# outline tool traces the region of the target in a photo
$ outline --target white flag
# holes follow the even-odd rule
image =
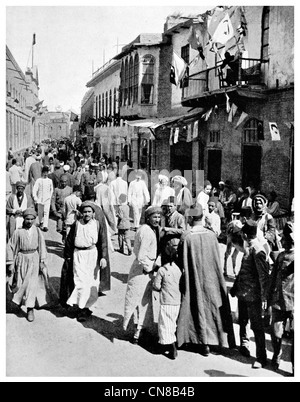
[[[279,131],[277,125],[277,123],[273,122],[269,122],[270,131],[271,135],[272,141],[279,141],[281,140]]]
[[[230,99],[228,95],[225,93],[226,99],[226,112],[229,113],[231,108],[230,109],[229,99]]]
[[[234,103],[233,103],[231,107],[230,112],[228,118],[228,122],[232,122],[232,120],[238,108]]]
[[[234,36],[234,30],[229,16],[227,12],[224,17],[221,21],[217,27],[212,37],[212,41],[216,43],[225,44]]]
[[[180,83],[180,82],[184,76],[185,72],[186,72],[187,64],[185,61],[174,52],[173,51],[172,60],[172,65],[173,71],[171,71],[172,73],[172,78],[171,82],[176,84],[174,85],[178,86]]]
[[[171,128],[170,131],[169,144],[170,146],[173,145],[173,128]]]
[[[197,138],[198,136],[198,120],[194,122],[193,133],[193,138]]]
[[[175,145],[178,141],[179,135],[179,127],[177,127],[175,128],[174,139],[174,143]]]
[[[244,112],[241,113],[243,114],[241,114],[239,119],[235,127],[236,128],[247,118],[248,114]]]

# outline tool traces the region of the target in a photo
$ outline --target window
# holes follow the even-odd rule
[[[147,55],[143,57],[142,62],[142,72],[141,93],[141,103],[144,104],[153,104],[154,80],[154,63],[155,65],[154,57],[151,55]]]
[[[104,92],[102,95],[102,117],[106,116],[105,115],[104,110]]]
[[[128,95],[129,77],[129,64],[127,59],[125,62],[125,73],[124,90],[124,95],[123,104],[124,106],[128,104]]]
[[[101,96],[99,93],[98,98],[98,117],[97,115],[98,119],[101,115]]]
[[[97,120],[98,114],[98,96],[96,96],[95,101],[95,117]]]
[[[246,143],[256,143],[260,140],[263,140],[264,138],[263,126],[263,122],[254,118],[253,119],[249,119],[246,123],[244,127],[243,136],[243,142]]]
[[[136,54],[134,59],[133,74],[133,103],[136,103],[138,100],[138,87],[139,69],[139,58],[137,54]]]
[[[109,116],[108,115],[108,93],[106,90],[105,97],[105,117]]]
[[[181,48],[181,57],[189,66],[190,52],[190,45],[187,45]],[[180,84],[180,88],[184,87],[188,87],[189,83],[189,78],[188,80],[189,74],[189,67],[187,67],[186,71],[185,76],[182,80]]]
[[[261,55],[261,59],[266,60],[268,59],[269,53],[269,21],[270,7],[264,7],[263,11],[262,20],[262,32]]]
[[[209,138],[210,143],[220,143],[220,130],[216,130],[218,131],[210,131]]]
[[[130,57],[129,68],[129,72],[128,91],[128,104],[130,105],[132,104],[133,90],[133,75],[134,71],[133,66],[133,59],[134,58]]]
[[[120,91],[119,105],[122,106],[122,103],[124,98],[124,94],[125,76],[125,66],[123,61],[122,63],[120,77],[120,88],[119,93]]]
[[[116,88],[114,88],[113,103],[113,115],[115,116],[117,112],[117,101]]]
[[[109,116],[113,115],[112,114],[112,92],[110,89],[109,94]]]

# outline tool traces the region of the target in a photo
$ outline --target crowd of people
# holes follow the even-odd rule
[[[153,292],[160,292],[160,310],[157,326],[157,337],[161,352],[174,360],[178,355],[178,348],[193,344],[203,356],[208,356],[212,345],[236,347],[230,303],[230,297],[238,297],[238,321],[240,328],[239,351],[245,356],[250,357],[248,325],[249,320],[255,337],[256,359],[252,368],[262,368],[267,364],[265,335],[266,329],[265,316],[269,316],[273,352],[272,367],[278,370],[282,351],[282,339],[287,321],[293,325],[294,295],[294,240],[293,207],[289,218],[284,218],[274,190],[267,196],[251,186],[234,190],[230,181],[220,181],[216,187],[206,180],[202,190],[195,196],[183,176],[158,175],[158,181],[150,192],[147,183],[147,174],[142,170],[134,169],[130,160],[121,165],[118,157],[114,161],[106,155],[99,155],[85,149],[76,149],[72,144],[62,141],[36,145],[22,153],[13,154],[9,149],[6,171],[7,274],[9,291],[13,294],[13,301],[20,309],[23,304],[27,309],[27,321],[35,321],[34,309],[49,302],[49,277],[47,265],[47,249],[44,234],[49,228],[49,218],[54,218],[64,248],[59,297],[59,303],[82,322],[87,320],[92,313],[91,309],[102,292],[111,290],[110,277],[110,252],[114,251],[111,237],[117,235],[119,252],[134,257],[129,273],[125,298],[123,328],[126,332],[132,319],[136,327],[131,341],[137,345],[149,327],[153,326]],[[227,270],[221,264],[219,243],[230,236],[233,246],[235,238],[243,255],[239,271],[229,293],[226,283]],[[131,231],[135,232],[133,248],[130,235]],[[293,354],[290,359],[294,370]]]

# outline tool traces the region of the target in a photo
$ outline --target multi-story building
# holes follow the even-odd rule
[[[294,7],[276,6],[247,6],[245,7],[218,7],[203,15],[193,28],[198,35],[198,44],[205,44],[209,41],[208,31],[216,41],[204,49],[204,61],[200,57],[198,63],[189,71],[188,78],[189,85],[183,88],[182,97],[182,105],[192,108],[203,107],[206,114],[198,121],[198,136],[193,141],[193,170],[202,169],[206,178],[217,184],[220,179],[231,181],[235,187],[252,185],[266,193],[273,189],[278,193],[278,200],[282,207],[288,208],[294,195]],[[237,72],[227,71],[223,63],[225,51],[236,58]],[[226,25],[227,31],[234,34],[228,41],[222,37],[223,31],[216,31],[227,18],[232,25]]]
[[[125,127],[124,119],[120,119],[119,98],[120,76],[121,61],[111,60],[94,72],[92,78],[87,82],[87,87],[93,88],[93,119],[94,123],[93,130],[93,149],[98,154],[106,154],[114,159],[118,156],[122,160],[128,159],[129,151],[127,141],[127,127]]]
[[[39,84],[37,67],[28,68],[24,74],[7,46],[6,47],[6,148],[12,148],[13,152],[19,151],[32,146],[33,142],[39,142],[46,138],[45,126],[41,118],[43,112],[41,106],[42,102],[40,101],[38,96]]]

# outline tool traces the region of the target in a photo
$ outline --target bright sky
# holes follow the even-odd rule
[[[143,2],[139,2],[140,6],[121,6],[112,1],[109,6],[99,2],[100,6],[86,6],[78,5],[74,2],[64,6],[14,6],[6,5],[6,43],[23,72],[32,65],[32,44],[33,34],[36,33],[36,43],[34,47],[34,64],[38,66],[40,92],[39,97],[50,112],[60,105],[65,112],[71,108],[80,113],[81,100],[88,89],[86,85],[95,70],[117,54],[123,46],[135,39],[141,33],[162,33],[164,24],[167,16],[175,12],[179,12],[184,16],[196,15],[212,8],[212,6],[143,6]]]

